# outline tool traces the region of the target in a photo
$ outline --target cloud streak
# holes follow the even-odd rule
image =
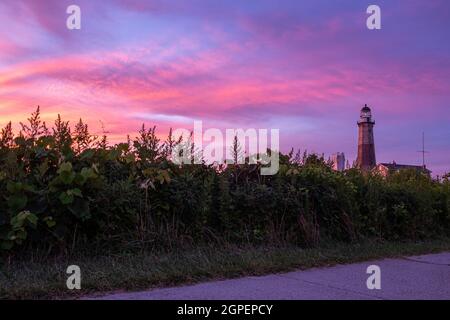
[[[282,129],[283,147],[297,146],[327,153],[344,150],[350,157],[354,156],[355,126],[359,105],[366,103],[373,105],[379,132],[378,159],[387,161],[404,156],[395,152],[395,144],[415,150],[416,141],[411,141],[411,134],[424,130],[434,137],[429,146],[437,157],[431,159],[440,173],[449,161],[449,130],[436,125],[450,120],[450,46],[448,38],[450,4],[445,1],[380,2],[383,14],[383,29],[378,33],[365,30],[365,7],[352,1],[342,1],[339,5],[320,1],[283,1],[279,4],[272,1],[157,1],[119,0],[106,3],[98,1],[79,1],[83,15],[83,29],[78,33],[64,29],[66,1],[4,1],[0,4],[0,110],[0,125],[9,120],[21,120],[39,103],[48,118],[60,113],[75,121],[80,116],[97,125],[101,119],[117,137],[135,131],[141,122],[151,122],[167,130],[169,126],[186,125],[186,119],[200,119],[215,126],[277,127]],[[391,134],[396,136],[394,147],[388,142]]]

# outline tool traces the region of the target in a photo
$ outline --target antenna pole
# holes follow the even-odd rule
[[[424,153],[425,147],[425,142],[424,131],[422,134],[422,149],[423,163],[423,167],[425,167],[425,151]]]
[[[426,168],[425,158],[425,154],[429,152],[425,150],[425,134],[423,131],[422,136],[422,150],[418,151],[418,152],[422,153],[422,162],[423,168]]]

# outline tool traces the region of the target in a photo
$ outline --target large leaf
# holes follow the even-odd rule
[[[82,168],[81,173],[81,174],[85,179],[96,178],[97,176],[93,169],[91,168]]]
[[[9,197],[8,196],[7,204],[8,202],[8,207],[13,211],[18,211],[23,209],[26,207],[28,200],[26,195],[20,194],[16,194],[18,195],[13,195]]]
[[[41,178],[45,175],[49,168],[48,164],[48,160],[45,160],[38,168],[39,175]]]
[[[23,190],[23,184],[19,182],[8,181],[7,186],[7,191],[12,194],[20,192]]]
[[[91,149],[87,149],[82,152],[81,156],[80,156],[82,160],[88,160],[92,158],[95,154],[95,150]]]
[[[76,188],[69,190],[68,192],[74,195],[74,196],[81,197],[82,197],[82,193],[80,189]]]
[[[62,192],[59,197],[59,201],[60,200],[62,204],[67,205],[73,203],[74,199],[74,195],[73,194],[66,191],[67,192]]]
[[[64,172],[72,172],[72,164],[69,162],[65,162],[61,164],[59,170],[58,168],[58,173],[60,174]]]
[[[46,217],[42,220],[46,223],[49,228],[53,228],[56,224],[56,223],[53,218],[54,217],[49,216],[47,217]]]
[[[73,181],[75,177],[75,175],[73,171],[72,170],[72,164],[69,162],[65,162],[60,165],[60,167],[57,172],[58,172],[61,182],[67,185],[71,184]]]
[[[65,185],[70,185],[73,181],[76,175],[72,172],[65,171],[61,172],[59,177],[62,183],[67,184]]]
[[[38,220],[37,216],[33,214],[29,211],[23,211],[11,218],[11,225],[12,225],[17,228],[23,226],[26,221],[33,225],[36,225]]]

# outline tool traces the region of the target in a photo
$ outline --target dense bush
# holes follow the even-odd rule
[[[275,176],[261,176],[258,165],[231,165],[218,167],[207,165],[176,165],[169,160],[172,149],[183,141],[176,141],[170,134],[166,141],[159,141],[154,128],[146,129],[143,125],[138,137],[125,143],[109,146],[106,137],[95,137],[89,134],[88,127],[80,120],[73,129],[59,117],[50,131],[41,120],[38,109],[29,119],[17,136],[13,135],[11,123],[1,130],[0,138],[0,252],[11,253],[37,248],[59,252],[94,244],[107,247],[128,248],[162,247],[169,248],[183,244],[213,241],[292,243],[309,246],[317,245],[321,241],[356,241],[362,238],[371,238],[395,240],[427,238],[450,234],[450,183],[447,177],[437,181],[416,171],[402,171],[384,178],[374,174],[363,174],[356,169],[334,172],[323,158],[313,154],[280,155],[280,171]]]

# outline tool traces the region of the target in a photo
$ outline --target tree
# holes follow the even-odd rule
[[[14,140],[14,135],[12,131],[12,124],[10,121],[5,127],[4,129],[3,127],[0,133],[0,149],[7,148],[11,148],[13,144]]]
[[[28,121],[28,125],[21,122],[20,123],[21,127],[22,127],[21,131],[21,135],[25,136],[24,137],[34,141],[38,138],[43,135],[48,135],[49,133],[45,122],[41,120],[40,115],[40,106],[38,106],[35,112],[32,113],[31,117],[27,119]]]
[[[232,152],[233,162],[235,165],[240,164],[241,164],[243,159],[242,148],[241,146],[238,138],[237,135],[235,135],[233,141]]]
[[[172,128],[170,128],[168,136],[165,141],[163,147],[163,157],[167,159],[171,159],[172,153],[174,149],[175,148],[180,144],[181,144],[183,137],[181,136],[177,139],[174,138]]]
[[[312,153],[313,154],[309,154],[304,158],[303,163],[304,166],[316,166],[326,168],[326,167],[329,168],[331,167],[331,163],[326,163],[328,162],[324,159],[324,155],[323,154],[319,156],[318,154]]]
[[[134,147],[140,160],[153,162],[157,160],[160,156],[161,148],[160,141],[157,137],[155,131],[156,133],[156,126],[147,130],[144,123],[139,131],[139,135],[134,142]]]
[[[89,132],[88,127],[88,125],[83,123],[81,117],[75,127],[73,138],[73,142],[75,143],[75,149],[78,154],[85,150],[86,149],[90,148],[91,144],[96,140],[96,137],[92,136]]]
[[[61,117],[58,113],[58,117],[55,121],[55,127],[51,130],[53,130],[53,134],[55,141],[55,146],[57,150],[61,153],[66,153],[71,150],[72,141],[71,130],[69,126],[69,121],[62,121]]]
[[[102,126],[102,135],[100,139],[96,144],[96,145],[99,149],[106,150],[108,146],[108,142],[107,135],[105,134],[110,133],[106,131],[104,125],[102,121],[100,121]]]

